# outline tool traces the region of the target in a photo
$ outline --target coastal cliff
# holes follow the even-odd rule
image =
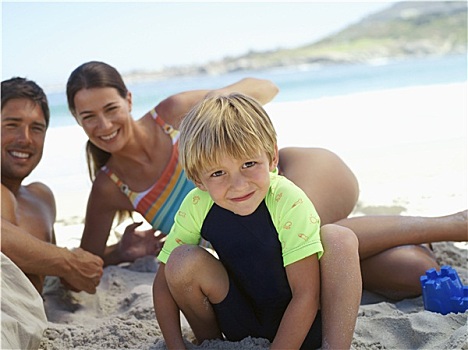
[[[377,63],[392,60],[413,57],[440,56],[467,53],[467,1],[424,2],[420,1],[409,1],[396,3],[383,11],[370,15],[338,32],[316,42],[291,49],[277,49],[259,52],[252,51],[238,57],[226,57],[218,61],[214,61],[199,65],[178,66],[170,67],[157,71],[135,71],[124,74],[127,81],[155,80],[184,75],[213,75],[239,71],[249,71],[301,65],[322,65],[352,63]]]

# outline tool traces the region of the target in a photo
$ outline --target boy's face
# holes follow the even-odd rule
[[[199,188],[208,192],[213,200],[217,205],[238,215],[244,216],[252,214],[264,199],[268,191],[270,183],[270,177],[269,173],[274,170],[277,164],[278,155],[277,150],[275,158],[271,164],[265,152],[263,151],[253,158],[236,159],[226,156],[222,157],[220,163],[201,172],[200,181],[196,183]]]
[[[41,159],[42,155],[47,127],[44,115],[39,105],[28,99],[22,98],[8,100],[2,107],[1,112],[1,142],[2,146],[1,159],[2,181],[8,179],[22,181],[37,165]]]

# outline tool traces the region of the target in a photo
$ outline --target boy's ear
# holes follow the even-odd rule
[[[194,183],[199,189],[203,191],[207,191],[206,187],[200,182],[196,181],[194,181]]]
[[[274,156],[271,162],[270,167],[270,171],[272,171],[277,168],[279,161],[279,152],[278,147],[279,146],[275,145],[275,151]]]

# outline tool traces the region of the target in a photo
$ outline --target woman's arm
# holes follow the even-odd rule
[[[320,282],[319,265],[316,253],[315,254],[287,266],[286,271],[292,294],[292,298],[284,314],[277,333],[270,349],[299,349],[308,333],[315,319],[319,307],[320,289]]]
[[[229,94],[235,92],[241,93],[251,97],[255,99],[263,105],[271,101],[277,94],[279,90],[277,86],[272,82],[270,80],[253,78],[245,78],[235,83],[219,89],[209,92],[210,95],[222,95]]]
[[[165,264],[160,263],[153,285],[153,300],[156,317],[160,327],[168,349],[185,349],[180,324],[180,311],[171,294],[167,285],[165,274]]]
[[[171,96],[159,103],[156,107],[156,112],[168,123],[178,128],[182,119],[187,113],[192,108],[200,101],[207,96],[215,95],[228,94],[234,92],[239,92],[254,98],[262,104],[266,104],[274,98],[279,91],[277,86],[269,80],[253,78],[245,78],[237,82],[219,89],[211,90],[197,90],[182,92]]]
[[[114,222],[115,216],[118,210],[125,210],[132,211],[134,210],[129,200],[111,180],[105,174],[99,173],[95,180],[88,201],[84,230],[81,241],[81,248],[99,256],[104,260],[105,266],[110,265],[116,265],[123,262],[132,262],[136,259],[148,255],[155,255],[160,251],[163,235],[154,236],[155,229],[143,230],[136,230],[143,222],[129,224],[126,228],[122,238],[119,242],[113,245],[107,246],[108,238]]]
[[[122,210],[129,209],[126,207],[119,208],[118,204],[124,200],[128,200],[112,182],[104,175],[100,174],[96,178],[93,184],[88,200],[85,221],[85,225],[81,241],[80,247],[87,251],[102,257],[105,265],[114,265],[121,262],[120,253],[117,245],[106,247],[107,242],[114,220],[117,210],[122,209]]]

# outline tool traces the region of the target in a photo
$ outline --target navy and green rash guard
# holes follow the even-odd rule
[[[165,264],[173,248],[183,244],[197,245],[202,238],[210,242],[228,273],[230,283],[228,296],[221,303],[213,305],[220,328],[227,338],[232,341],[238,341],[248,336],[268,338],[271,342],[275,336],[283,315],[292,297],[286,273],[285,266],[315,254],[319,257],[324,253],[320,238],[320,220],[314,207],[304,192],[287,179],[271,172],[271,184],[267,195],[254,213],[246,216],[240,216],[220,207],[213,202],[207,192],[195,189],[188,194],[175,218],[175,223],[158,258]],[[302,348],[307,349],[320,347],[321,341],[320,313],[319,312]]]

